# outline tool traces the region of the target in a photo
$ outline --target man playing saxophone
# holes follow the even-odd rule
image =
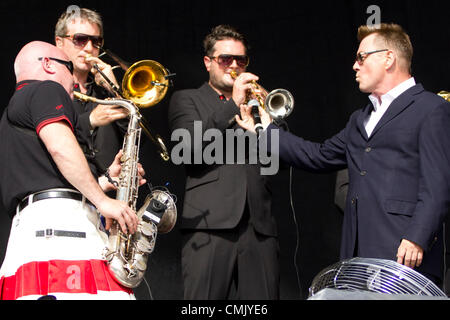
[[[78,117],[73,107],[71,98],[73,93],[72,63],[61,50],[47,43],[34,41],[28,44],[19,52],[14,64],[17,81],[16,90],[3,114],[0,125],[1,142],[0,169],[1,182],[0,191],[1,206],[13,219],[6,255],[0,273],[0,299],[35,299],[45,296],[52,296],[58,299],[134,299],[132,291],[116,283],[109,273],[102,252],[105,246],[105,233],[99,218],[100,214],[106,218],[106,229],[110,229],[115,220],[124,233],[135,234],[138,224],[137,214],[125,202],[110,198],[103,193],[115,187],[104,179],[97,181],[78,143],[83,141],[77,129]],[[121,170],[119,152],[109,169],[112,177],[118,177]],[[141,176],[145,173],[141,167],[139,171]],[[142,178],[139,183],[146,183]]]

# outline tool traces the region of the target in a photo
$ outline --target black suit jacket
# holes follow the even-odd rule
[[[363,123],[371,110],[371,104],[355,112],[351,117],[345,129],[322,144],[310,142],[280,130],[280,155],[282,159],[298,167],[312,171],[321,172],[341,169],[348,165],[349,185],[344,217],[341,248],[341,259],[353,257],[357,248],[357,256],[396,260],[396,253],[402,239],[407,239],[420,245],[425,251],[424,261],[419,271],[442,277],[442,223],[449,209],[450,201],[450,104],[436,95],[426,91],[419,83],[405,92],[394,100],[375,128],[371,136],[367,136]],[[269,135],[275,126],[271,125],[267,131]]]
[[[188,229],[232,229],[240,222],[247,202],[251,220],[256,230],[260,233],[274,237],[277,233],[275,220],[271,213],[271,194],[268,177],[260,175],[260,165],[238,164],[215,164],[209,165],[203,164],[185,164],[186,176],[186,188],[183,211],[181,219],[181,228]],[[172,132],[178,129],[186,129],[190,134],[190,140],[179,142],[191,144],[191,154],[201,152],[208,145],[207,141],[199,145],[195,151],[193,140],[200,138],[195,135],[194,123],[201,124],[201,136],[206,130],[215,128],[223,133],[230,127],[229,121],[240,111],[231,98],[229,101],[219,99],[219,95],[206,83],[199,88],[178,91],[172,95],[169,108],[169,121]]]

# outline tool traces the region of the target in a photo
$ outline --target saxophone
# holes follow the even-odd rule
[[[100,100],[74,91],[74,96],[78,99],[106,105],[117,105],[127,109],[129,113],[129,122],[127,132],[124,138],[121,161],[121,171],[116,193],[116,199],[126,202],[131,209],[135,211],[139,219],[139,223],[136,233],[132,235],[127,235],[122,232],[117,222],[113,223],[109,233],[104,254],[110,272],[119,283],[128,288],[135,288],[142,282],[146,271],[148,255],[154,251],[157,233],[165,233],[171,231],[176,221],[176,209],[174,197],[166,190],[152,190],[146,199],[141,209],[136,212],[136,205],[138,197],[139,180],[138,171],[139,150],[142,127],[141,116],[136,106],[129,100],[122,99]]]

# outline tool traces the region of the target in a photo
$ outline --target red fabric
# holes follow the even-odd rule
[[[82,293],[95,294],[99,291],[124,291],[131,294],[133,293],[131,289],[124,287],[114,280],[108,269],[105,262],[101,260],[79,261],[74,261],[52,260],[53,261],[33,262],[21,266],[13,276],[0,278],[0,296],[1,300],[15,300],[21,297],[31,295],[38,295],[42,296],[54,293]]]
[[[62,116],[50,119],[48,119],[40,123],[37,127],[36,131],[39,136],[39,133],[43,127],[49,124],[61,121],[65,121],[69,124],[72,131],[73,131],[73,127],[72,124],[68,118],[64,115]]]

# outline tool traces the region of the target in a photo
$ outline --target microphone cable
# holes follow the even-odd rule
[[[299,298],[302,299],[302,288],[299,269],[297,261],[298,254],[300,249],[300,230],[293,200],[293,167],[289,165],[289,199],[291,211],[295,227],[296,233],[296,242],[293,259],[293,263],[296,274],[297,283],[299,291]],[[279,120],[274,122],[281,128],[289,132],[290,132],[287,122],[284,120]]]
[[[146,286],[149,294],[150,300],[154,300],[151,289],[145,277],[145,275],[143,279]]]
[[[289,189],[290,205],[294,223],[296,231],[296,242],[294,254],[293,258],[293,262],[296,274],[299,291],[300,298],[301,300],[302,294],[302,288],[300,279],[299,268],[297,262],[297,257],[299,252],[300,246],[300,236],[299,227],[298,223],[295,209],[293,201],[293,168],[291,165],[289,168]]]

